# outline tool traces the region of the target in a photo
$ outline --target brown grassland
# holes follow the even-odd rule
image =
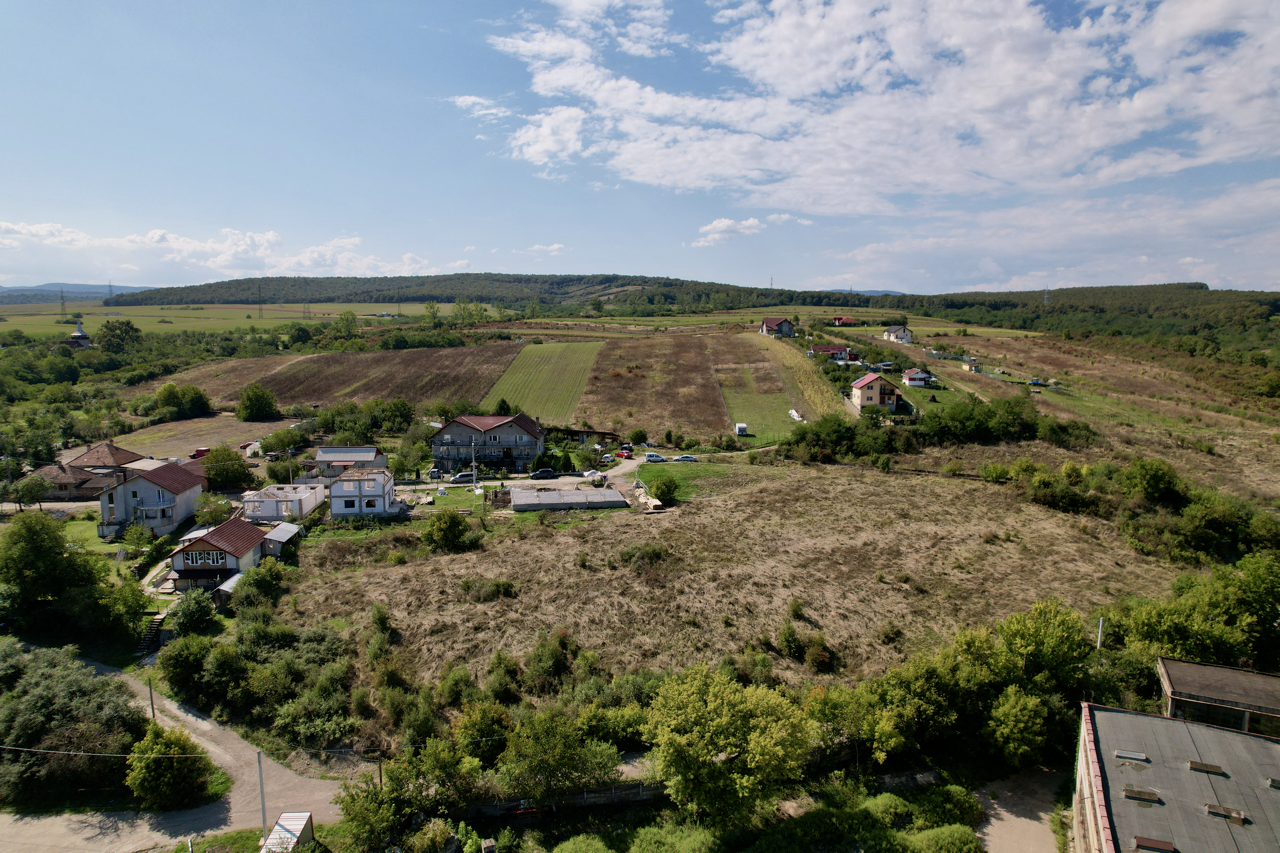
[[[386,399],[402,396],[413,403],[434,403],[467,399],[478,403],[513,361],[523,344],[502,342],[468,347],[346,353],[327,353],[297,357],[277,357],[221,361],[203,365],[168,378],[180,384],[193,383],[204,388],[216,405],[235,404],[243,387],[255,380],[274,393],[280,405],[287,406],[295,403],[329,405],[344,399],[362,402],[376,397]]]
[[[1010,490],[977,481],[849,468],[736,466],[707,496],[655,517],[624,510],[558,529],[527,517],[497,528],[484,551],[456,556],[420,556],[401,566],[382,565],[388,547],[413,548],[413,544],[371,541],[362,551],[324,542],[307,546],[294,619],[312,625],[368,612],[375,602],[385,605],[402,637],[401,653],[424,675],[436,675],[447,662],[467,661],[476,676],[495,649],[523,653],[539,632],[563,624],[614,668],[679,666],[718,659],[764,637],[776,638],[793,596],[804,603],[803,631],[822,630],[847,676],[866,675],[937,643],[963,625],[985,625],[1051,594],[1084,611],[1127,593],[1155,594],[1167,589],[1176,571],[1133,552],[1109,523],[1076,518],[1022,502]],[[460,592],[464,578],[504,579],[515,584],[519,597],[474,604]],[[660,543],[670,555],[657,565],[624,566],[619,555],[625,545]],[[792,680],[806,677],[798,665],[783,663],[780,672]],[[882,641],[890,622],[905,632],[901,641]]]

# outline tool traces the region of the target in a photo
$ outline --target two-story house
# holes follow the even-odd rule
[[[880,407],[889,412],[895,412],[902,403],[902,397],[898,388],[882,376],[874,373],[869,373],[852,384],[851,395],[849,401],[851,407],[860,414],[865,408]]]
[[[393,476],[387,469],[352,469],[338,476],[329,486],[330,515],[335,518],[358,516],[384,516],[398,512],[401,508],[395,501]]]
[[[203,479],[176,464],[166,463],[149,470],[124,469],[124,480],[99,492],[101,520],[98,526],[98,537],[110,538],[124,532],[127,526],[136,523],[150,529],[155,536],[162,536],[171,532],[195,513],[196,501],[203,489]]]
[[[261,559],[266,532],[241,518],[233,518],[222,524],[195,537],[185,537],[183,543],[170,554],[171,570],[164,580],[172,582],[175,591],[182,591],[196,587],[216,587],[238,573],[256,566]]]
[[[546,430],[536,421],[523,413],[511,416],[461,416],[444,425],[432,439],[434,465],[444,473],[450,473],[470,466],[473,458],[477,465],[517,472],[527,471],[535,457],[543,452]]]
[[[795,329],[793,323],[789,320],[785,318],[764,318],[759,329],[759,333],[774,336],[786,337],[790,338],[795,336]]]
[[[325,498],[325,488],[321,483],[313,484],[275,484],[254,492],[247,492],[242,495],[244,517],[256,522],[267,522],[284,521],[289,518],[305,519]]]
[[[902,344],[910,344],[912,341],[912,334],[906,326],[898,325],[893,325],[885,328],[882,339]]]
[[[386,456],[375,447],[369,446],[326,446],[318,449],[316,454],[317,474],[322,477],[336,477],[351,469],[371,469],[386,468],[387,463]]]

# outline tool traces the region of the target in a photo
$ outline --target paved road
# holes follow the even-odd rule
[[[79,851],[98,853],[135,853],[146,850],[172,850],[179,842],[201,834],[261,827],[256,748],[227,728],[156,693],[157,719],[165,726],[182,725],[233,780],[233,789],[223,800],[197,809],[161,814],[125,812],[42,816],[0,815],[0,849],[1,853]],[[338,821],[341,813],[332,802],[340,787],[339,782],[302,777],[264,756],[262,762],[268,822],[272,822],[284,811],[312,811],[316,824]],[[147,697],[147,685],[110,667],[95,665],[99,672],[123,678],[145,704]]]

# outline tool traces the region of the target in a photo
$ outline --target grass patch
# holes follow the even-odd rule
[[[780,476],[784,469],[759,468],[737,465],[700,462],[696,463],[643,463],[637,471],[638,479],[647,484],[660,474],[670,475],[680,485],[676,495],[677,500],[702,499],[715,497],[735,491],[747,485],[775,476]]]
[[[521,407],[526,413],[556,424],[568,424],[585,388],[587,380],[602,344],[597,343],[552,343],[525,346],[481,402],[482,407],[493,408],[501,398]]]

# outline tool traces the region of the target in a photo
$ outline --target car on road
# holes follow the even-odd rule
[[[548,468],[544,468],[536,471],[530,475],[530,480],[539,480],[556,479],[559,475],[554,469]]]
[[[660,454],[653,452],[646,452],[644,456],[644,461],[648,463],[663,463],[668,461],[666,457]]]
[[[616,455],[617,458],[622,459],[632,459],[633,455],[632,451],[625,449],[619,451]]]
[[[697,462],[696,456],[690,455],[680,455],[682,456],[675,457],[673,461],[676,462]]]
[[[475,474],[471,472],[461,472],[450,477],[449,482],[452,484],[467,483],[475,483]]]

